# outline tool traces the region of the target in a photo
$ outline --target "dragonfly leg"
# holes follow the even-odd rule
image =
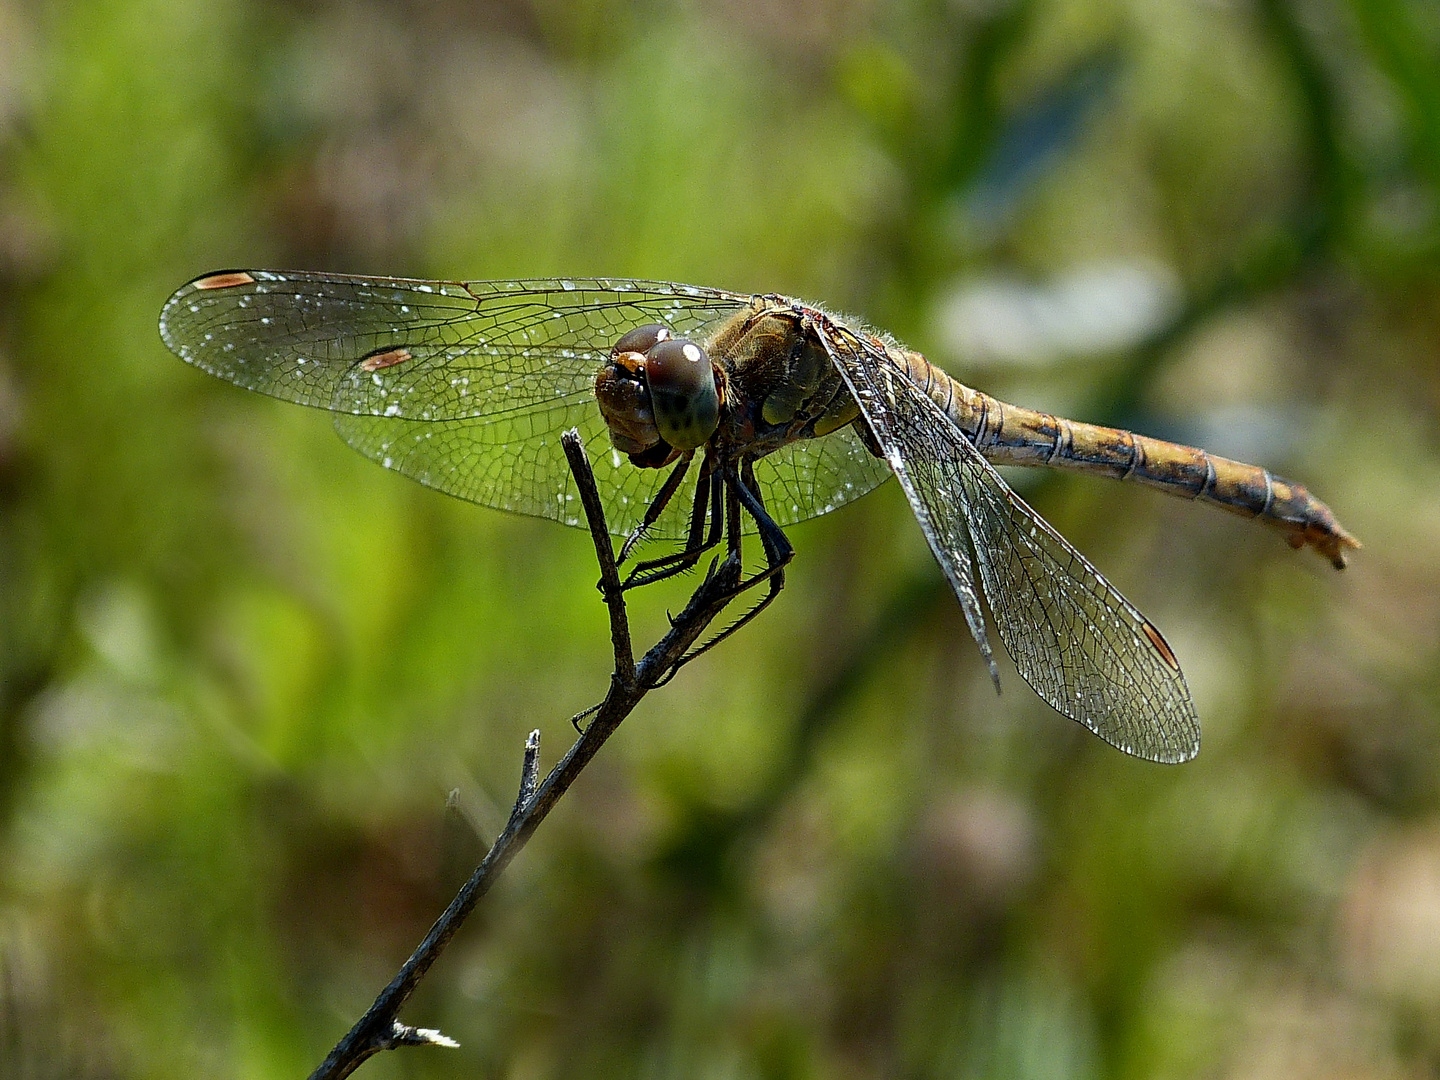
[[[640,524],[636,526],[625,541],[617,558],[617,566],[623,564],[632,552],[633,548],[643,540],[670,502],[678,489],[688,469],[693,457],[693,452],[687,452],[679,460],[661,488],[647,509]]]
[[[739,582],[730,591],[730,600],[748,590],[768,580],[769,588],[764,596],[747,612],[726,628],[684,656],[656,685],[662,685],[675,676],[680,667],[716,646],[752,620],[772,602],[784,587],[784,570],[793,557],[794,549],[788,538],[767,512],[755,481],[751,462],[747,458],[738,477],[732,471],[724,477],[731,511],[727,516],[729,547],[727,562],[739,562],[743,523],[739,514],[742,508],[755,520],[766,558],[767,568]]]
[[[766,557],[766,569],[737,586],[738,593],[768,580],[771,584],[771,594],[763,603],[767,603],[783,587],[785,567],[793,557],[794,549],[783,531],[768,514],[754,476],[752,460],[747,459],[743,462],[739,482],[735,488],[743,507],[755,521]]]
[[[656,582],[687,571],[694,567],[704,553],[718,544],[722,535],[721,500],[723,485],[716,475],[711,454],[707,451],[698,479],[693,504],[688,538],[684,550],[663,557],[639,563],[633,566],[622,587],[627,589]],[[707,512],[707,502],[711,525],[709,535],[702,540]]]

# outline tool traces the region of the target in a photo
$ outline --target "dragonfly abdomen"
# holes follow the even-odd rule
[[[1259,467],[1214,455],[1204,450],[1117,429],[1074,421],[1003,402],[960,383],[908,350],[897,357],[909,377],[970,437],[987,459],[996,464],[1054,467],[1096,473],[1118,480],[1138,482],[1190,500],[1210,504],[1245,517],[1257,518],[1282,531],[1293,548],[1312,546],[1339,568],[1344,568],[1346,550],[1361,546],[1337,522],[1333,512],[1301,485]]]

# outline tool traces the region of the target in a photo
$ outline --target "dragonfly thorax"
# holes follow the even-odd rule
[[[758,457],[797,440],[821,437],[855,421],[860,412],[812,326],[790,304],[766,298],[754,309],[736,316],[716,332],[709,348],[727,374],[727,422],[735,429],[731,437]]]
[[[692,341],[673,337],[667,326],[650,323],[627,332],[613,345],[609,358],[596,377],[595,394],[615,447],[630,455],[633,463],[643,467],[660,467],[707,442],[719,424],[720,400],[716,371],[704,349]]]

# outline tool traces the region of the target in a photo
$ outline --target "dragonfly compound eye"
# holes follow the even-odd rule
[[[692,450],[704,444],[717,429],[719,416],[719,397],[710,360],[702,348],[689,340],[671,338],[657,342],[646,353],[645,375],[649,387],[654,421],[662,437],[672,446],[681,450]]]
[[[612,346],[612,356],[630,352],[645,354],[658,343],[668,340],[672,336],[669,328],[658,322],[637,327],[627,332]]]
[[[644,358],[637,353],[621,354],[605,364],[596,375],[594,389],[597,401],[615,447],[625,453],[633,455],[646,452],[662,442],[649,401],[649,394],[641,374]]]

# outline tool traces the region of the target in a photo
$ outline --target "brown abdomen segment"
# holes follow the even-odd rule
[[[957,382],[913,352],[890,351],[907,373],[975,443],[989,461],[999,464],[1054,467],[1096,473],[1120,480],[1139,482],[1178,496],[1217,506],[1245,517],[1257,518],[1282,531],[1293,548],[1312,546],[1339,568],[1345,567],[1345,552],[1361,544],[1340,526],[1331,510],[1301,485],[1274,475],[1264,468],[1209,454],[1204,450],[1115,429],[1073,421],[1005,403]]]

